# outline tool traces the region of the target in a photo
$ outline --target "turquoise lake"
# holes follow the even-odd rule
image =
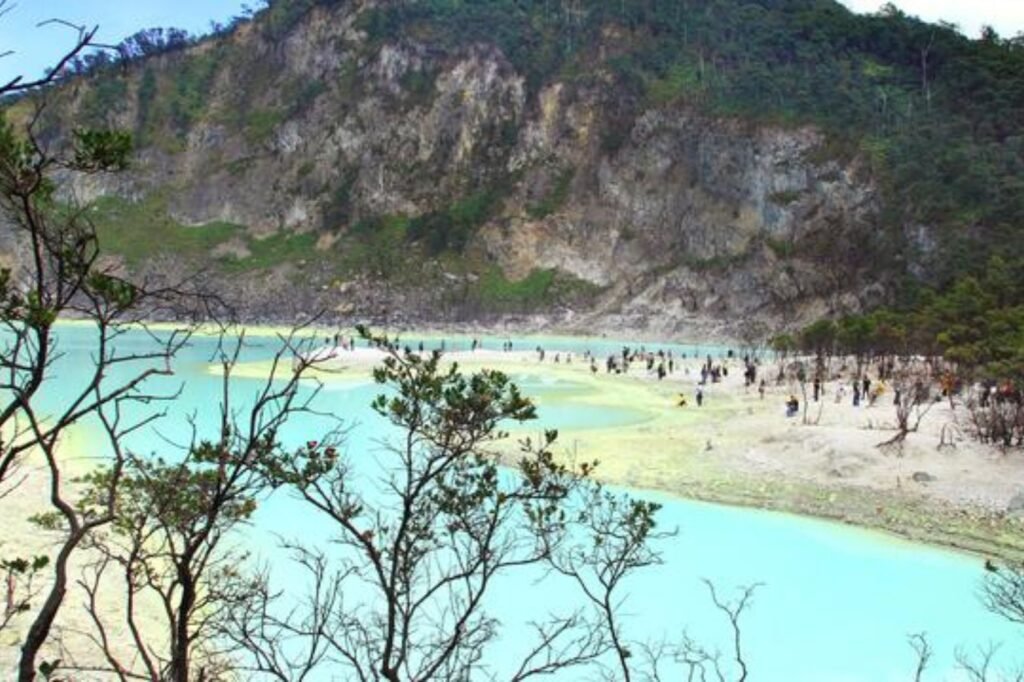
[[[753,680],[796,682],[863,680],[882,682],[912,679],[915,660],[906,638],[911,633],[926,632],[936,652],[928,680],[958,679],[952,655],[957,645],[970,648],[993,641],[1005,641],[1003,663],[1024,663],[1024,631],[985,611],[977,597],[984,571],[981,558],[902,541],[888,535],[790,515],[691,502],[645,491],[630,492],[663,503],[658,519],[661,529],[678,529],[678,535],[660,544],[665,564],[640,572],[628,585],[625,627],[634,638],[677,639],[684,629],[707,646],[726,647],[726,621],[712,608],[700,578],[711,578],[727,596],[736,585],[763,583],[744,622],[745,646]],[[195,338],[176,360],[174,380],[159,379],[161,388],[184,390],[167,417],[155,427],[166,438],[183,432],[186,416],[194,414],[200,427],[214,427],[219,378],[206,370],[215,350],[212,339]],[[518,649],[517,635],[525,622],[566,601],[564,586],[536,575],[507,580],[496,587],[488,606],[506,627],[494,651],[511,658]],[[367,407],[380,388],[370,383],[330,384],[318,398],[318,407],[341,415],[352,428],[346,451],[353,458],[375,458],[385,426]],[[270,498],[260,507],[250,541],[275,563],[280,562],[271,533],[313,541],[328,536],[329,527],[308,508],[283,493]],[[92,333],[82,326],[60,329],[59,385],[51,384],[46,399],[59,399],[70,385],[84,380],[91,366]],[[537,427],[627,424],[639,417],[627,412],[613,414],[560,400],[558,409],[543,412]],[[585,347],[602,356],[622,349],[621,341],[531,338],[514,340],[518,351],[542,344],[549,350],[581,352]],[[526,394],[555,394],[573,389],[534,371],[519,378]],[[252,337],[243,357],[249,361],[270,357],[278,345],[272,337]],[[285,436],[295,440],[313,439],[323,424],[311,417],[290,425]],[[130,442],[135,449],[173,455],[153,433],[139,433]],[[722,353],[722,348],[647,344],[647,349],[672,348],[678,353]],[[135,331],[118,341],[122,349],[144,348],[152,341]],[[244,401],[262,382],[239,378],[234,389]],[[447,346],[468,347],[468,339],[450,339]],[[504,339],[484,339],[486,347],[498,347]],[[401,343],[418,344],[411,335]]]

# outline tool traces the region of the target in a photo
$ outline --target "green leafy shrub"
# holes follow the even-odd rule
[[[498,196],[494,190],[481,190],[465,197],[443,210],[431,212],[415,218],[410,222],[408,234],[411,240],[421,242],[429,253],[435,255],[445,251],[462,252],[476,228],[484,224],[496,208]]]

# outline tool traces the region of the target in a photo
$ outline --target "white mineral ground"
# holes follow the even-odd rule
[[[970,413],[959,401],[952,410],[945,400],[930,405],[916,432],[909,433],[901,446],[878,447],[897,433],[892,388],[887,386],[872,406],[853,407],[849,387],[851,371],[840,372],[841,361],[832,360],[835,378],[825,383],[821,402],[810,402],[806,417],[785,418],[784,402],[791,394],[802,397],[796,381],[775,382],[779,365],[765,359],[757,376],[768,381],[763,401],[755,386],[744,387],[742,360],[725,360],[729,375],[704,387],[705,404],[698,408],[694,400],[701,359],[676,360],[675,372],[661,381],[639,361],[625,375],[606,374],[603,357],[598,357],[596,375],[578,353],[569,365],[565,351],[556,365],[552,350],[541,363],[536,352],[478,350],[447,353],[443,356],[466,370],[497,369],[513,376],[544,376],[570,381],[579,390],[562,390],[538,397],[539,412],[562,405],[591,406],[605,411],[626,410],[638,416],[631,424],[560,429],[560,448],[581,461],[599,460],[598,478],[624,486],[662,491],[683,497],[802,513],[890,531],[915,539],[1005,557],[1024,558],[1024,515],[1007,511],[1012,499],[1024,492],[1024,455],[969,439]],[[380,362],[384,353],[373,348],[319,350],[325,359],[314,376],[325,384],[369,381],[371,368]],[[237,374],[264,378],[270,366],[263,362],[239,366]],[[536,431],[527,424],[522,432],[514,429],[507,444],[510,454],[518,438]],[[845,386],[845,396],[836,403],[839,387]],[[680,395],[685,395],[689,406],[678,406]],[[938,447],[943,437],[953,445]]]
[[[25,458],[0,492],[7,494],[0,503],[0,556],[6,559],[17,557],[29,559],[37,555],[55,556],[64,533],[43,529],[30,518],[41,513],[50,513],[50,477],[42,455],[36,451]],[[75,553],[69,567],[69,589],[48,644],[44,649],[39,661],[61,660],[64,664],[88,667],[102,665],[103,661],[92,639],[98,632],[86,609],[87,595],[77,581],[91,576],[91,567],[98,557],[93,551],[86,549]],[[105,454],[93,452],[94,444],[103,440],[84,426],[76,426],[66,431],[58,450],[63,464],[64,498],[70,500],[77,500],[75,479],[93,468]],[[136,662],[122,613],[125,601],[124,581],[116,578],[116,568],[111,567],[101,589],[104,618],[115,651],[126,663]],[[24,634],[30,623],[25,615],[15,619],[7,629],[0,631],[0,679],[13,679]],[[146,602],[139,619],[140,627],[152,637],[161,632],[160,607],[156,602]],[[50,586],[48,566],[36,580],[30,605],[37,607],[42,603]],[[113,679],[84,671],[69,678],[74,680]],[[27,615],[34,615],[34,608]]]

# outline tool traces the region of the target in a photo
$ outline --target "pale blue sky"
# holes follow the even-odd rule
[[[98,41],[114,44],[143,28],[172,27],[184,28],[191,33],[207,33],[211,20],[223,21],[240,13],[245,0],[6,0],[12,9],[0,19],[0,53],[13,50],[15,54],[0,59],[0,82],[5,82],[17,75],[38,76],[74,42],[74,31],[65,27],[52,25],[36,28],[39,22],[56,17],[78,24],[99,25]]]
[[[99,40],[113,44],[142,28],[175,26],[197,33],[207,31],[211,20],[223,21],[241,11],[244,0],[6,0],[13,9],[0,19],[0,53],[13,50],[14,54],[0,60],[0,82],[5,82],[16,75],[38,76],[74,41],[68,29],[56,26],[36,27],[39,22],[52,17],[59,17],[73,22],[100,26]],[[895,4],[907,12],[931,21],[945,20],[958,24],[965,34],[976,38],[982,24],[992,24],[1003,36],[1011,36],[1024,31],[1024,0],[895,0]],[[840,0],[857,11],[876,11],[886,0]]]
[[[975,38],[979,36],[982,25],[992,25],[1003,37],[1012,37],[1024,31],[1024,0],[895,0],[894,4],[908,14],[933,22],[942,20],[957,24],[965,35]],[[855,11],[866,12],[874,12],[889,0],[839,0]]]

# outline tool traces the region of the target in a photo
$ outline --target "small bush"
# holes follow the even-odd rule
[[[568,169],[560,174],[543,199],[538,203],[527,207],[527,213],[534,219],[542,219],[559,210],[566,203],[575,173],[575,169]]]
[[[431,255],[436,255],[445,251],[462,252],[476,229],[489,219],[496,207],[498,196],[496,192],[491,190],[481,190],[461,199],[444,210],[431,212],[415,218],[410,222],[408,235],[411,240],[421,242]]]

